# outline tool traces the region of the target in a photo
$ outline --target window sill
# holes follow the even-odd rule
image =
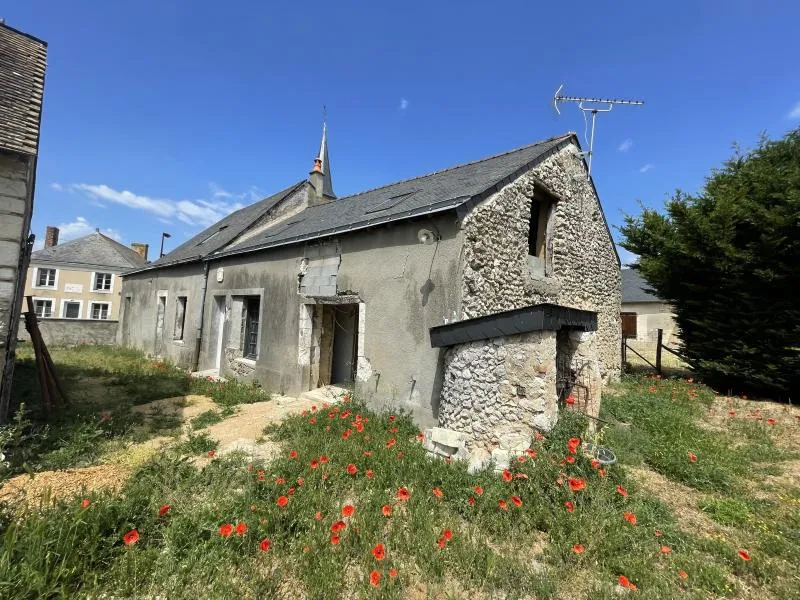
[[[185,344],[184,340],[182,339],[173,339],[173,344],[181,346],[184,346]]]
[[[242,358],[236,358],[235,361],[236,362],[249,366],[254,368],[256,365],[256,360],[254,359]]]
[[[106,294],[112,294],[113,292],[113,290],[91,290],[91,293]]]

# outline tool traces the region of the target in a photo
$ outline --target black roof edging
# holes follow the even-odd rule
[[[597,331],[597,313],[548,303],[543,303],[429,328],[431,347],[447,347],[465,343],[537,331],[557,331],[563,328],[590,331]]]

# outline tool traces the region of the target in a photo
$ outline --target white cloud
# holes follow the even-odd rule
[[[650,163],[648,163],[641,167],[639,170],[640,173],[645,173],[653,169],[654,165]]]
[[[788,119],[800,119],[800,101],[798,101],[793,107],[790,111],[787,116]]]
[[[82,237],[90,234],[96,231],[97,227],[82,216],[78,216],[74,221],[66,223],[60,223],[56,226],[59,230],[59,243]],[[109,228],[99,230],[105,235],[117,241],[121,241],[123,239],[121,234],[116,230]]]
[[[399,106],[399,109],[402,111],[406,110],[409,106],[409,102],[406,98],[401,98]]]
[[[215,223],[230,213],[241,208],[246,204],[241,201],[251,202],[260,198],[260,191],[254,186],[240,194],[233,194],[214,184],[209,184],[212,200],[174,200],[145,196],[126,190],[119,191],[105,184],[90,184],[80,183],[61,187],[61,191],[79,192],[90,200],[90,204],[103,207],[102,202],[112,203],[151,213],[164,223],[176,219],[187,224],[206,227]]]
[[[51,188],[56,191],[63,191],[64,188],[63,187],[60,183],[54,182],[52,183],[51,184]]]
[[[620,260],[623,266],[634,264],[638,262],[639,256],[627,250],[621,246],[617,244],[617,250],[620,257]]]
[[[634,144],[632,139],[628,138],[627,137],[618,147],[618,151],[621,152],[626,152],[632,148]]]

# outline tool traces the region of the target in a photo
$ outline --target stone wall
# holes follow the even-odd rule
[[[544,302],[598,312],[598,328],[595,344],[601,375],[605,381],[617,378],[620,372],[620,271],[614,248],[596,195],[576,146],[570,145],[552,155],[474,208],[462,221],[465,240],[463,259],[462,299],[461,316],[466,319]],[[548,275],[538,274],[528,266],[528,234],[531,202],[535,192],[537,177],[557,198],[549,226],[548,245],[550,255]]]
[[[82,344],[114,345],[116,340],[118,321],[114,320],[96,320],[51,318],[53,319],[39,319],[38,324],[45,345],[63,345],[70,346]],[[30,341],[30,337],[25,327],[24,318],[19,322],[18,339],[22,341]]]
[[[557,413],[556,402],[556,333],[551,331],[529,333],[459,345],[448,350],[445,359],[443,384],[439,416],[439,425],[465,433],[467,447],[470,452],[481,449],[491,452],[495,448],[511,451],[528,448],[535,428],[547,431],[554,425]]]

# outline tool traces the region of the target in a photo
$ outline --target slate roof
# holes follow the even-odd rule
[[[145,264],[145,259],[133,250],[98,232],[54,246],[36,251],[31,254],[30,263],[34,265],[45,264],[52,264],[65,265],[81,270],[89,270],[98,267],[106,267],[110,269],[119,271],[141,266]]]
[[[39,135],[46,63],[47,44],[41,40],[0,23],[0,149],[32,155],[36,155],[38,151]]]
[[[493,156],[334,200],[307,208],[297,215],[235,245],[226,246],[253,223],[262,214],[281,199],[306,182],[301,182],[295,186],[230,215],[157,261],[133,272],[209,257],[215,258],[301,242],[380,225],[386,223],[459,208],[481,199],[509,182],[536,163],[571,143],[578,143],[573,132]],[[204,249],[197,246],[198,241],[205,239],[224,225],[228,226],[213,239],[213,243]]]
[[[662,300],[648,291],[648,284],[639,274],[635,269],[621,269],[622,283],[622,303],[637,302],[663,302]]]

